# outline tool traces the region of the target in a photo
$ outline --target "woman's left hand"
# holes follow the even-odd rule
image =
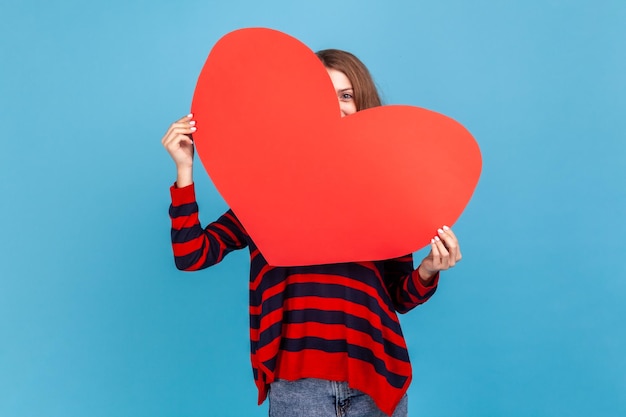
[[[427,257],[423,259],[418,269],[420,277],[424,283],[429,283],[432,279],[439,271],[446,270],[455,266],[462,258],[459,244],[455,235],[449,227],[445,226],[438,230],[438,235],[431,240],[431,250]]]

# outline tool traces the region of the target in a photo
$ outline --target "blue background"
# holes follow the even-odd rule
[[[197,273],[181,273],[174,269],[169,241],[168,188],[175,178],[174,165],[159,142],[169,123],[187,113],[197,77],[211,46],[224,34],[239,27],[268,26],[289,33],[316,50],[331,47],[352,51],[370,67],[387,103],[411,104],[433,109],[457,119],[475,135],[485,159],[482,177],[472,201],[455,227],[462,244],[464,261],[445,275],[433,300],[401,318],[415,369],[410,394],[410,416],[626,416],[626,268],[624,263],[626,195],[626,1],[495,0],[254,2],[250,1],[38,1],[2,2],[0,33],[0,196],[0,416],[266,416],[266,405],[258,407],[249,363],[247,313],[247,252],[235,253],[219,266]],[[200,167],[195,173],[203,221],[213,220],[227,208]]]

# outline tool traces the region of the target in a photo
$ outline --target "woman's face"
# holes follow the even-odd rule
[[[356,113],[356,104],[354,100],[354,91],[351,83],[347,76],[342,72],[331,68],[327,68],[328,73],[335,89],[339,101],[341,116],[343,117],[351,114]]]

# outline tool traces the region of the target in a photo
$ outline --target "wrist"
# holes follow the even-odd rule
[[[431,271],[426,268],[422,263],[418,268],[418,275],[421,282],[425,285],[429,285],[433,280],[436,275],[437,275],[438,271]]]

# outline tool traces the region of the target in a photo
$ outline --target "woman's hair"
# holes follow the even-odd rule
[[[382,104],[376,87],[368,69],[357,57],[350,53],[345,51],[334,49],[326,49],[317,52],[316,54],[325,67],[339,71],[345,74],[351,83],[354,91],[354,97],[357,111],[363,110],[369,108],[379,106]]]

